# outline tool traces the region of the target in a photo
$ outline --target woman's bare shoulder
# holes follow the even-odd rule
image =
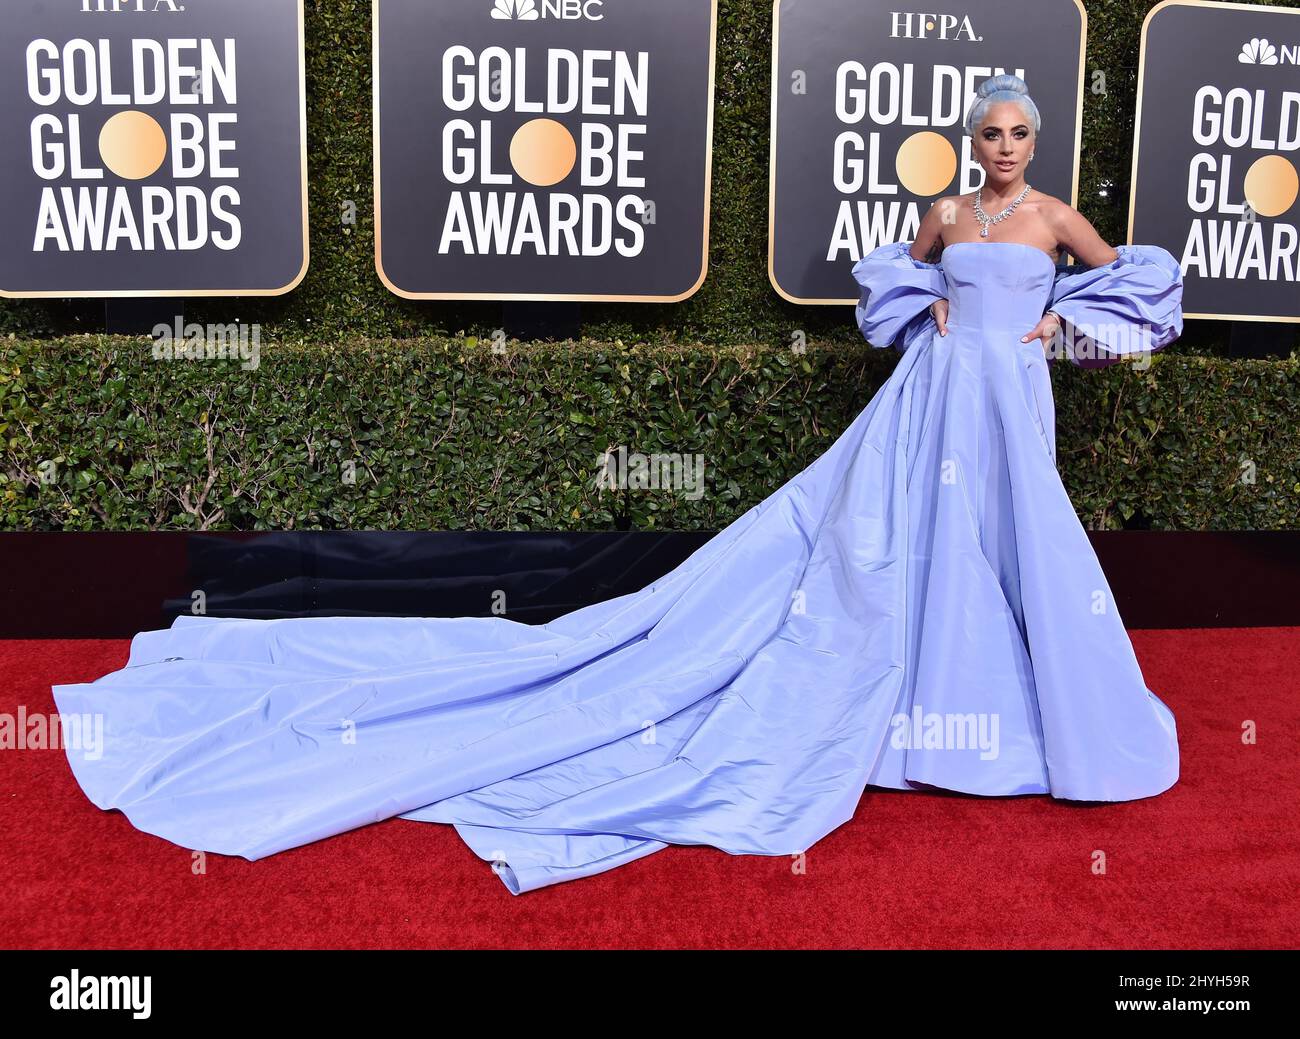
[[[961,194],[952,194],[937,198],[933,203],[928,213],[932,219],[936,219],[943,223],[951,223],[954,215],[963,206],[968,205],[971,195]]]
[[[1082,215],[1068,203],[1061,199],[1044,193],[1040,193],[1036,199],[1032,194],[1026,201],[1032,203],[1039,218],[1054,232],[1064,237],[1084,219]]]
[[[970,193],[960,193],[943,196],[937,199],[934,206],[947,205],[955,206],[968,203],[974,195],[974,191]]]

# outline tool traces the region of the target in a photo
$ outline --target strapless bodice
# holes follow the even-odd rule
[[[1035,326],[1047,308],[1055,281],[1057,266],[1048,254],[1036,246],[1012,242],[959,242],[944,247],[941,264],[946,283],[949,304],[948,325],[963,328],[1002,329],[1013,328],[1021,336]]]
[[[874,346],[894,346],[903,353],[915,344],[935,343],[935,322],[930,309],[937,299],[949,300],[947,323],[963,343],[972,332],[980,343],[1005,344],[1013,332],[1015,341],[1034,328],[1048,308],[1058,315],[1067,331],[1066,354],[1078,366],[1097,367],[1159,349],[1176,339],[1182,330],[1182,273],[1178,261],[1164,248],[1147,245],[1119,245],[1113,262],[1092,266],[1058,266],[1046,251],[1025,243],[1002,241],[965,241],[947,245],[938,264],[912,258],[910,242],[896,242],[877,247],[853,263],[852,274],[861,291],[854,317],[865,339]]]

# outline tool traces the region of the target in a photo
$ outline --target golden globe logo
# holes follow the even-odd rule
[[[71,39],[59,46],[45,38],[30,41],[25,52],[27,97],[39,109],[80,109],[38,112],[31,120],[29,139],[31,171],[44,182],[35,219],[34,253],[52,247],[61,252],[174,249],[194,250],[209,244],[231,251],[241,242],[240,194],[232,183],[206,189],[183,181],[239,180],[240,169],[231,162],[237,117],[236,41],[232,39],[133,39],[129,41]],[[171,111],[157,118],[142,109],[162,104],[209,109],[205,112]],[[139,185],[165,168],[167,185]]]
[[[602,0],[494,0],[491,10],[492,19],[523,21],[534,21],[546,18],[551,19],[601,21],[605,17],[600,10],[603,6]]]
[[[603,255],[612,247],[625,256],[639,255],[645,246],[646,200],[633,190],[647,186],[640,169],[645,156],[639,146],[647,130],[649,98],[649,52],[548,49],[545,55],[532,54],[525,48],[488,47],[480,53],[455,44],[442,54],[442,102],[447,111],[468,114],[446,120],[442,127],[442,177],[457,188],[450,196],[438,245],[438,253],[516,255],[526,246],[539,254]],[[545,95],[528,96],[526,68],[530,57],[545,63]],[[493,136],[504,128],[510,133],[507,170],[493,167]],[[578,193],[513,191],[514,177],[535,188],[552,189],[576,173]],[[497,116],[511,111],[533,116],[511,130]],[[579,117],[578,137],[560,120],[548,116],[564,114]],[[475,108],[487,115],[476,120],[468,116]],[[627,234],[616,235],[615,223]]]

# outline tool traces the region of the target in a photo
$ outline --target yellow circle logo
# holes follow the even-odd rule
[[[933,196],[942,192],[954,179],[957,168],[957,156],[951,143],[941,134],[931,131],[923,131],[912,135],[900,146],[896,158],[896,171],[899,182],[912,194],[920,196]]]
[[[523,124],[513,135],[510,146],[510,161],[517,174],[528,183],[541,187],[548,187],[560,182],[571,172],[576,161],[576,143],[572,135],[563,124],[548,118],[538,118]]]
[[[99,136],[99,150],[101,158],[107,168],[122,179],[141,180],[154,174],[162,165],[167,153],[167,141],[165,133],[157,121],[147,114],[132,110],[115,114],[104,124]]]
[[[1300,178],[1294,165],[1281,155],[1274,154],[1259,158],[1249,167],[1244,180],[1244,190],[1247,201],[1258,215],[1275,218],[1288,211],[1294,204],[1300,191]]]

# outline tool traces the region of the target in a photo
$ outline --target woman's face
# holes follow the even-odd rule
[[[1004,185],[1013,183],[1023,177],[1034,146],[1034,133],[1025,111],[1016,102],[999,102],[989,106],[982,124],[978,129],[972,141],[976,159],[984,170],[987,183]]]

